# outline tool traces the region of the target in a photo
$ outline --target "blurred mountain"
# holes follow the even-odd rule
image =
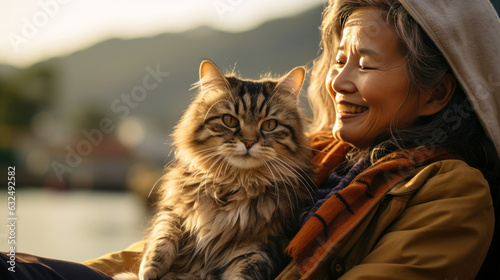
[[[165,130],[171,129],[195,93],[189,90],[192,84],[198,80],[198,67],[203,58],[212,59],[221,69],[230,70],[235,69],[247,78],[256,78],[261,74],[270,72],[282,74],[296,66],[309,63],[317,56],[320,36],[319,32],[320,18],[322,6],[294,17],[281,19],[266,23],[255,29],[241,33],[226,33],[206,27],[202,27],[182,33],[173,34],[169,33],[150,38],[143,38],[131,40],[112,39],[65,57],[56,58],[40,63],[53,69],[58,82],[57,95],[52,108],[59,118],[73,118],[80,112],[91,108],[101,115],[116,118],[119,105],[114,106],[115,110],[111,109],[114,100],[121,99],[123,94],[130,95],[134,87],[142,85],[144,77],[150,74],[146,68],[168,73],[168,77],[164,78],[157,88],[147,92],[147,97],[134,108],[130,108],[130,115],[137,116],[155,122]],[[115,104],[126,104],[121,101]]]

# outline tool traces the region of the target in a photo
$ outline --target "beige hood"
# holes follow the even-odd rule
[[[405,8],[427,33],[439,48],[446,58],[460,83],[464,89],[488,134],[495,145],[500,156],[500,20],[495,10],[489,0],[399,0]]]

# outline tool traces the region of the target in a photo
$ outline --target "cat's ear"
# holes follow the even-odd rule
[[[292,93],[297,97],[301,89],[305,78],[306,72],[306,71],[305,67],[300,66],[293,69],[288,73],[280,79],[276,87],[277,92],[278,91],[284,91]]]
[[[202,90],[208,89],[214,87],[226,87],[228,83],[224,76],[218,68],[212,61],[208,60],[203,60],[200,65],[199,74],[200,79],[200,83]]]

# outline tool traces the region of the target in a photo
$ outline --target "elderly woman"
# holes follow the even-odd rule
[[[492,200],[500,183],[500,51],[500,20],[488,0],[463,1],[453,0],[331,0],[323,13],[322,34],[322,53],[315,62],[308,92],[314,114],[311,130],[311,143],[316,152],[313,161],[317,167],[318,201],[301,217],[303,226],[286,249],[293,259],[276,279],[473,279],[498,270],[496,264],[489,261],[496,258],[494,231],[494,210]],[[145,242],[138,242],[126,250],[85,262],[88,266],[110,275],[136,269]],[[33,259],[51,270],[66,271],[72,265],[43,259]],[[74,269],[85,270],[75,264]]]
[[[500,120],[500,26],[498,17],[489,1],[353,0],[332,0],[324,12],[322,31],[323,54],[315,61],[309,95],[314,110],[313,147],[320,150],[314,160],[318,165],[319,200],[305,217],[305,224],[287,249],[295,261],[277,278],[289,279],[474,279],[486,257],[494,231],[494,214],[491,195],[499,184]]]

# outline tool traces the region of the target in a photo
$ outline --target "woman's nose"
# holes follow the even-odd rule
[[[351,76],[351,68],[350,70],[347,65],[340,69],[333,69],[329,71],[327,78],[327,88],[330,95],[334,96],[337,94],[347,94],[354,93],[358,90],[355,85]]]

